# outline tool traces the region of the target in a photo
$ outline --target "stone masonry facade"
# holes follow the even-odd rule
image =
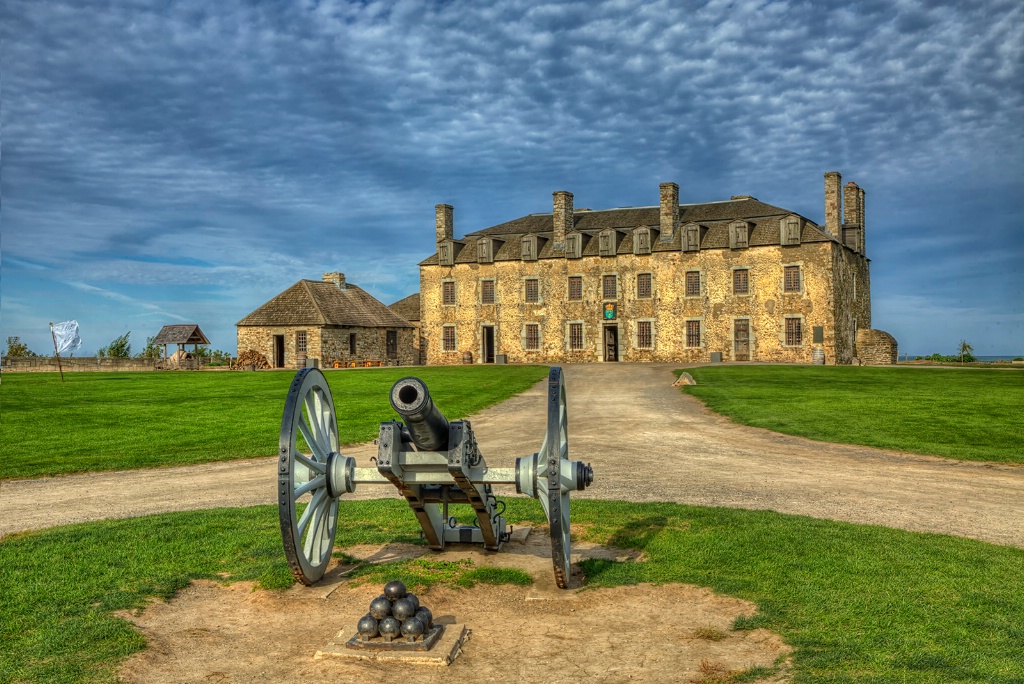
[[[330,368],[337,362],[341,366],[380,361],[382,365],[412,365],[418,363],[418,351],[414,346],[414,336],[411,328],[396,328],[392,332],[397,338],[397,345],[389,356],[387,341],[388,330],[383,329],[359,327],[274,326],[270,327],[239,327],[237,331],[237,347],[239,351],[254,350],[264,355],[270,363],[274,366],[275,336],[282,336],[284,345],[284,368],[299,368],[305,365],[299,358],[318,359],[321,367]],[[301,339],[301,333],[305,333],[306,349],[304,354],[296,349]],[[352,352],[353,335],[355,346]]]
[[[573,194],[555,191],[551,214],[534,214],[454,239],[453,207],[438,204],[435,211],[438,252],[420,263],[421,321],[427,364],[476,362],[549,363],[622,361],[706,362],[713,360],[810,363],[823,353],[828,364],[851,364],[857,356],[858,335],[871,327],[869,261],[864,252],[864,192],[853,182],[842,188],[839,172],[825,174],[825,226],[821,226],[797,214],[741,195],[727,201],[679,205],[679,188],[674,182],[660,185],[658,206],[593,211],[573,208]]]

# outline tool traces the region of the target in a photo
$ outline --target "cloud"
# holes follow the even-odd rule
[[[234,321],[293,281],[340,268],[388,301],[418,288],[415,264],[433,249],[433,204],[453,203],[460,234],[549,207],[551,190],[571,189],[587,207],[654,204],[659,181],[679,181],[684,203],[749,193],[821,220],[821,172],[838,168],[867,188],[873,258],[883,274],[899,254],[901,271],[926,273],[939,260],[965,278],[983,277],[1000,248],[963,240],[942,186],[986,195],[989,202],[971,204],[994,224],[994,241],[1019,228],[1024,156],[1024,6],[1000,0],[947,4],[910,0],[858,3],[855,9],[808,2],[719,1],[697,3],[668,1],[444,3],[322,0],[291,3],[132,2],[8,0],[0,11],[4,28],[4,268],[17,279],[31,263],[116,294],[141,285],[173,310],[189,310],[204,290],[223,307],[210,314]],[[957,245],[953,257],[938,259],[902,247],[903,213],[913,206],[912,228]],[[1013,240],[1007,254],[1024,256]]]

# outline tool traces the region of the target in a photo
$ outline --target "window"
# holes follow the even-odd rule
[[[571,234],[566,236],[565,251],[565,256],[568,258],[580,258],[582,251],[582,236],[579,234]]]
[[[801,292],[801,277],[800,266],[784,266],[784,292]]]
[[[802,345],[802,320],[799,318],[785,318],[785,333],[787,346],[798,346]]]
[[[653,321],[637,321],[637,347],[641,349],[649,349],[653,348]]]
[[[534,236],[526,236],[522,238],[521,247],[521,257],[523,261],[533,261],[537,259],[537,238]]]
[[[357,338],[356,333],[349,333],[349,354],[354,356],[357,352]]]
[[[573,301],[582,301],[582,276],[570,276],[568,279],[568,300]]]
[[[697,224],[688,224],[683,231],[683,251],[698,251],[700,247],[701,230],[701,226]]]
[[[700,289],[700,271],[687,271],[685,275],[685,296],[698,296],[701,294]]]
[[[528,323],[525,325],[524,348],[528,351],[536,351],[540,349],[540,326],[536,323]]]
[[[641,273],[637,275],[637,298],[652,298],[652,274],[648,273]]]
[[[455,281],[442,281],[442,301],[443,305],[456,305],[456,298]]]
[[[535,278],[527,278],[525,281],[525,301],[528,303],[539,303],[539,280]]]
[[[633,232],[634,244],[634,255],[651,254],[650,230],[647,228],[638,228]]]
[[[604,299],[617,299],[617,276],[613,274],[610,275],[604,275],[602,278],[602,290]]]
[[[438,247],[439,265],[449,266],[453,265],[453,244],[450,242],[443,242]]]
[[[307,354],[307,331],[301,330],[296,332],[296,354]]]
[[[494,280],[486,279],[481,281],[481,304],[495,304],[495,285]]]
[[[388,358],[397,358],[397,331],[389,330],[386,333],[386,353]]]
[[[799,219],[795,217],[791,217],[784,219],[781,223],[781,245],[799,245],[801,240],[801,229]]]
[[[446,352],[453,352],[457,350],[456,339],[456,333],[455,326],[448,325],[443,326],[442,345],[442,350]]]
[[[481,263],[489,263],[493,262],[493,243],[491,239],[487,238],[482,238],[477,242],[478,262]]]
[[[617,247],[614,230],[605,230],[599,234],[599,252],[600,256],[615,256]]]
[[[584,348],[583,329],[583,324],[580,322],[569,323],[569,346],[570,350],[581,350]]]
[[[730,240],[730,248],[735,249],[742,249],[748,247],[749,224],[745,221],[737,221],[729,224]]]
[[[734,294],[749,294],[749,269],[735,269],[733,272],[733,290]]]
[[[699,347],[701,343],[701,322],[698,320],[691,320],[686,322],[686,347]]]

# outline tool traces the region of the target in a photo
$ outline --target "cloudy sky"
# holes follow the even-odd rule
[[[552,190],[571,190],[579,208],[658,204],[658,183],[677,181],[684,204],[748,194],[823,223],[823,172],[837,170],[866,189],[867,240],[872,272],[873,327],[891,332],[909,354],[952,353],[963,337],[981,354],[1024,354],[1024,6],[1019,1],[935,2],[916,0],[844,3],[735,1],[490,2],[182,0],[4,0],[0,13],[0,341],[17,334],[39,354],[51,347],[47,322],[77,318],[87,354],[128,330],[137,350],[166,323],[197,322],[217,348],[235,351],[234,322],[297,280],[339,269],[387,304],[418,290],[417,262],[434,250],[434,204],[454,204],[456,236],[529,213],[550,211]]]

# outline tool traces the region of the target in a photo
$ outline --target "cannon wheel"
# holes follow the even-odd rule
[[[548,411],[547,430],[540,454],[547,481],[545,508],[548,518],[552,547],[552,560],[557,587],[565,589],[569,587],[570,567],[570,511],[569,490],[563,491],[560,481],[562,461],[568,460],[568,425],[566,395],[563,373],[560,367],[552,367],[549,374],[548,391]]]
[[[336,530],[338,511],[338,498],[328,488],[328,461],[337,456],[338,436],[335,410],[326,378],[317,368],[305,368],[295,375],[286,399],[280,433],[278,475],[279,515],[285,553],[292,573],[299,582],[309,586],[321,579],[331,558]]]

